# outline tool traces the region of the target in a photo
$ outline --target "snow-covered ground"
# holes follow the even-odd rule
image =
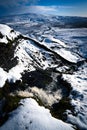
[[[69,111],[68,113],[67,111],[68,117],[68,122],[72,122],[72,123],[77,125],[79,129],[83,130],[87,130],[87,63],[85,63],[85,64],[78,68],[78,71],[73,73],[72,75],[68,74],[63,74],[63,79],[70,83],[72,87],[72,90],[70,96],[72,105],[75,107],[74,114],[76,115],[71,115],[73,114]]]
[[[63,122],[64,121],[58,120],[52,117],[48,109],[46,109],[43,107],[39,106],[35,100],[30,98],[28,99],[29,98],[22,100],[21,100],[20,104],[22,105],[20,106],[14,111],[10,113],[10,116],[7,122],[1,127],[0,126],[0,130],[74,130],[71,125]]]

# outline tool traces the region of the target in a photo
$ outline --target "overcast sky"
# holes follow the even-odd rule
[[[86,16],[87,18],[87,0],[0,0],[0,16],[9,15],[15,14],[30,13],[35,13],[50,14],[64,15],[69,16]]]

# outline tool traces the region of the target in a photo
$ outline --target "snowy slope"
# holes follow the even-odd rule
[[[70,47],[60,40],[55,38],[51,36],[42,35],[48,38],[50,42],[51,43],[46,44],[48,43],[44,41],[41,43],[43,44],[49,48],[53,51],[55,52],[62,57],[68,61],[72,63],[76,63],[80,61],[83,61],[85,59],[79,56],[79,55],[75,53],[70,51]]]
[[[71,75],[69,74],[63,74],[63,79],[67,81],[71,84],[72,88],[72,90],[70,96],[72,105],[75,107],[74,114],[76,115],[72,115],[71,111],[70,113],[69,111],[69,115],[67,111],[68,117],[68,121],[74,123],[72,124],[76,124],[77,125],[79,129],[84,130],[82,129],[87,130],[87,63],[85,63],[85,64],[78,68],[78,71]]]
[[[16,32],[15,31],[11,32],[12,29],[6,25],[4,25],[0,24],[1,28],[0,29],[1,34],[2,32],[3,38],[0,38],[0,43],[2,43],[2,42],[7,44],[8,43],[9,45],[8,37],[11,40],[15,39],[13,38],[18,38],[17,41],[15,41],[19,43],[18,44],[14,51],[14,58],[17,58],[17,63],[18,61],[17,65],[12,68],[8,71],[7,78],[9,81],[14,82],[17,80],[18,80],[21,78],[21,74],[25,71],[23,70],[33,71],[37,69],[35,68],[45,69],[49,67],[57,66],[57,64],[55,65],[55,61],[53,61],[53,59],[49,56],[54,54],[51,54],[51,52],[47,52],[47,51],[40,47],[39,47],[32,42],[31,40],[27,40],[22,38],[19,38],[17,37],[20,36],[20,33]]]
[[[71,127],[72,126],[68,124],[63,122],[64,121],[58,120],[52,117],[48,109],[46,109],[43,107],[39,106],[35,100],[30,98],[31,99],[26,98],[28,99],[21,100],[20,104],[23,104],[16,109],[18,110],[16,110],[11,113],[10,112],[10,117],[8,121],[0,128],[0,130],[27,130],[25,129],[30,130],[75,130]]]

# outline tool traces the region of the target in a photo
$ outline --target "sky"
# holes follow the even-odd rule
[[[85,15],[87,18],[87,0],[0,0],[0,16],[11,15],[17,14],[30,13],[35,13],[48,14],[52,15],[50,14],[65,16],[80,16],[84,17]]]

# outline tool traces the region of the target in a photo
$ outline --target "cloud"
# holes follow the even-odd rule
[[[28,13],[29,12],[29,13],[39,13],[39,14],[55,14],[55,15],[63,15],[63,13],[65,13],[65,12],[69,12],[68,10],[74,10],[74,7],[71,6],[27,6],[27,7],[23,7],[23,11]],[[67,11],[66,10],[67,10]]]
[[[26,7],[26,6],[21,9],[21,13],[32,13],[47,14],[47,15],[50,14],[64,16],[87,16],[87,13],[85,13],[84,14],[84,9],[80,7],[74,6],[28,6]],[[86,11],[87,12],[87,8]]]
[[[55,12],[59,9],[58,8],[57,6],[31,6],[30,5],[29,10],[25,10],[33,13],[40,13],[44,14],[57,13]]]
[[[33,5],[37,2],[36,1],[38,2],[38,0],[10,0],[12,1],[8,0],[4,0],[4,2],[1,2],[0,5],[2,4],[4,6],[5,3],[10,3],[6,6],[5,4],[5,7],[2,8],[2,6],[0,6],[0,15],[3,15],[1,16],[6,15],[20,14],[27,13],[31,13],[44,14],[48,15],[49,14],[57,15],[66,16],[87,16],[87,13],[84,13],[87,12],[87,10],[85,7],[85,12],[84,12],[84,8],[79,7],[75,6],[42,6],[35,4],[37,5]]]

